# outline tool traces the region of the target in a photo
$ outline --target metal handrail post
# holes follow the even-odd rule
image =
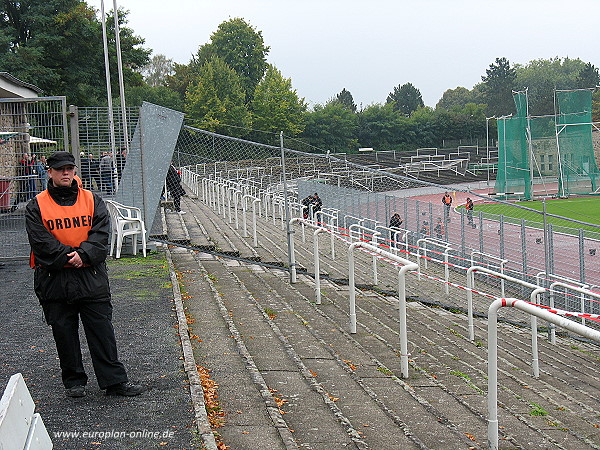
[[[600,331],[593,329],[552,313],[544,309],[521,300],[512,298],[507,299],[503,298],[494,301],[488,308],[488,396],[487,400],[488,410],[488,449],[497,450],[499,445],[498,420],[497,407],[498,409],[498,392],[497,371],[498,367],[497,354],[497,343],[498,339],[497,326],[497,321],[498,311],[500,307],[513,307],[529,314],[537,318],[542,319],[580,335],[600,343]]]
[[[410,264],[407,264],[400,269],[398,273],[398,288],[399,310],[400,343],[401,351],[401,371],[403,378],[408,378],[409,358],[408,348],[407,327],[406,298],[406,272],[417,269],[417,265],[407,260],[406,261]]]
[[[418,269],[417,264],[391,253],[371,244],[364,242],[357,242],[350,244],[348,251],[349,283],[349,289],[350,333],[356,334],[356,299],[354,269],[354,249],[360,247],[383,256],[404,265],[399,269],[398,280],[398,289],[400,324],[401,364],[401,371],[404,378],[408,378],[408,350],[407,327],[405,277],[406,272]]]
[[[318,227],[313,233],[313,252],[314,260],[315,282],[315,292],[316,304],[319,305],[321,304],[320,277],[320,266],[319,249],[318,234],[328,231],[324,228]]]
[[[471,253],[471,266],[475,266],[475,255],[479,255],[488,258],[493,259],[499,262],[500,273],[505,274],[505,264],[509,262],[509,260],[500,258],[474,249]],[[500,282],[501,288],[501,297],[505,297],[505,279],[501,278]]]
[[[260,203],[262,199],[258,198],[255,198],[252,203],[253,211],[253,244],[255,248],[258,247],[257,228],[257,210],[256,203]],[[258,209],[260,210],[260,205]]]
[[[503,277],[507,280],[534,290],[530,293],[530,302],[535,303],[540,293],[546,292],[546,289],[528,282],[496,272],[481,266],[472,266],[467,271],[467,297],[468,309],[469,331],[469,338],[472,342],[474,338],[473,311],[472,298],[474,286],[474,272],[482,272],[499,277]],[[537,317],[532,315],[531,320],[532,359],[532,370],[534,378],[539,378],[539,363],[537,339]]]
[[[239,229],[238,205],[238,198],[239,200],[243,196],[242,192],[236,189],[234,193],[234,202],[235,220],[235,224],[236,230]]]
[[[255,198],[250,194],[246,194],[242,196],[242,201],[243,221],[243,235],[244,237],[248,237],[247,223],[247,199],[250,198]]]
[[[363,230],[363,235],[367,233],[364,231],[371,232],[371,243],[377,248],[377,236],[381,235],[381,233],[370,228],[357,224],[352,224],[349,228],[349,235],[352,239],[352,234],[355,228],[358,233],[359,230]],[[377,285],[378,283],[377,258],[374,254],[372,258],[373,285]],[[358,239],[361,239],[359,235]]]
[[[229,185],[228,190],[228,223],[232,223],[233,222],[232,217],[232,208],[231,201],[235,194],[235,187]]]

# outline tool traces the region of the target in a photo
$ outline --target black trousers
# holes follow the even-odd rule
[[[66,389],[78,385],[86,385],[88,379],[83,366],[79,334],[79,319],[81,319],[91,356],[95,374],[100,388],[105,389],[109,386],[119,383],[128,381],[125,367],[118,359],[116,342],[112,320],[112,306],[110,301],[104,302],[84,302],[75,304],[57,303],[49,303],[42,305],[47,323],[51,326],[60,362],[63,383]]]

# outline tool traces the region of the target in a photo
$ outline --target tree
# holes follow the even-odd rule
[[[288,136],[297,136],[304,128],[304,114],[307,109],[303,99],[298,97],[296,90],[292,88],[291,79],[283,77],[279,70],[270,65],[262,81],[257,85],[252,103],[253,121],[253,127],[259,130],[277,134],[281,131]]]
[[[486,71],[486,75],[482,77],[482,83],[481,87],[483,94],[483,98],[488,107],[488,114],[492,115],[506,115],[515,111],[512,92],[516,85],[516,70],[510,66],[510,62],[505,57],[500,58],[496,58],[495,63],[492,63]]]
[[[306,114],[306,123],[305,128],[300,137],[313,146],[323,150],[327,150],[336,152],[354,150],[357,148],[358,144],[355,137],[357,121],[356,115],[351,112],[348,108],[335,101],[324,105],[315,105],[314,110]]]
[[[405,115],[409,115],[420,107],[425,106],[420,92],[415,86],[410,83],[407,83],[401,86],[399,84],[387,97],[386,103],[391,103],[395,109]]]
[[[81,106],[94,105],[106,101],[104,78],[104,62],[101,27],[94,10],[81,0],[1,0],[0,5],[0,51],[3,57],[3,64],[15,76],[42,89],[45,95],[66,95],[68,102]],[[125,84],[138,86],[143,80],[137,71],[146,63],[150,51],[141,47],[144,41],[125,26],[127,12],[120,11],[121,43]],[[108,21],[109,46],[114,49],[114,23],[109,16]],[[113,53],[111,59],[112,78],[115,89],[117,84],[116,60]]]
[[[127,106],[141,106],[143,101],[149,102],[155,104],[179,111],[184,111],[184,102],[178,94],[165,86],[151,86],[147,84],[143,84],[145,85],[129,87],[126,91]]]
[[[598,70],[595,66],[588,62],[580,71],[577,77],[576,82],[578,88],[595,88],[600,82],[600,75]]]
[[[144,81],[149,85],[153,87],[162,86],[166,86],[168,77],[173,74],[173,68],[174,64],[173,61],[162,54],[156,54],[142,70],[142,74],[144,75]]]
[[[390,149],[395,147],[401,142],[412,142],[414,135],[406,128],[409,121],[405,116],[395,109],[391,103],[385,105],[375,104],[368,106],[358,113],[358,138],[359,142],[362,147],[370,147],[380,150]]]
[[[166,76],[166,83],[167,87],[175,92],[180,96],[182,100],[185,99],[186,92],[191,82],[198,77],[200,68],[192,64],[182,64],[174,63],[171,74]]]
[[[203,65],[198,80],[190,84],[186,96],[185,111],[193,125],[206,130],[223,132],[226,130],[228,134],[235,136],[243,136],[247,134],[251,124],[251,116],[244,102],[245,95],[239,75],[224,61],[218,57],[213,57]]]
[[[338,102],[343,105],[349,109],[354,113],[357,111],[357,107],[355,103],[354,102],[352,94],[347,90],[344,87],[341,92],[337,94],[337,95],[334,100]]]
[[[533,60],[523,66],[519,65],[515,66],[516,72],[516,83],[519,89],[528,88],[529,113],[535,115],[554,114],[554,89],[575,89],[583,87],[594,87],[593,72],[593,66],[587,67],[585,63],[579,59],[564,58],[553,58],[551,59],[541,59]],[[581,86],[584,81],[580,76],[585,76],[585,83],[592,83],[586,86]]]
[[[256,30],[242,18],[234,18],[220,24],[216,32],[212,33],[210,42],[199,47],[195,64],[202,66],[214,56],[219,57],[239,74],[246,96],[247,103],[251,101],[256,87],[264,75],[267,67],[266,57],[269,51],[269,47],[264,45],[262,32]]]
[[[458,88],[446,90],[436,105],[436,109],[444,109],[449,110],[457,107],[461,108],[470,103],[481,103],[482,97],[481,93],[477,87],[471,90],[461,87],[456,87]]]

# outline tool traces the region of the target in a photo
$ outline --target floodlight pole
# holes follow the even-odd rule
[[[115,31],[115,40],[117,59],[119,81],[120,95],[121,109],[123,133],[123,138],[125,146],[126,156],[129,151],[129,140],[127,123],[127,119],[125,97],[123,72],[121,51],[120,38],[120,30],[118,16],[118,11],[117,0],[113,0]],[[118,187],[117,159],[113,149],[115,185],[115,191]]]
[[[107,38],[106,23],[104,7],[104,0],[101,0],[101,15],[103,42],[105,66],[105,74],[107,93],[109,127],[110,131],[110,138],[111,150],[114,160],[115,156],[115,140],[114,117],[112,98],[112,93],[110,77],[110,71],[108,49]]]

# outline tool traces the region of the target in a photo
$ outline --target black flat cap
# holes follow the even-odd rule
[[[76,165],[74,156],[70,153],[65,151],[59,151],[52,154],[47,160],[48,167],[52,168],[57,169],[61,168],[67,165]]]

